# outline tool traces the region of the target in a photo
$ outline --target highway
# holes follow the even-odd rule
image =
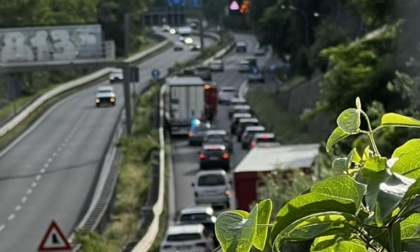
[[[173,138],[171,144],[171,151],[173,163],[173,185],[175,190],[174,197],[175,208],[171,214],[172,222],[175,217],[174,214],[182,208],[187,207],[194,206],[194,192],[191,184],[197,171],[199,170],[199,163],[198,152],[201,147],[192,147],[188,145],[188,141],[185,139]],[[223,60],[225,64],[225,71],[220,73],[213,73],[213,80],[220,86],[233,86],[239,90],[241,84],[247,80],[247,74],[238,72],[238,61],[247,56],[253,56],[253,50],[256,40],[254,36],[241,34],[235,34],[235,41],[243,41],[247,42],[247,54],[242,53],[240,54],[234,52],[234,50],[225,56]],[[216,128],[230,130],[230,121],[228,117],[228,107],[224,105],[219,105],[218,114],[214,119],[213,126]],[[231,171],[240,161],[246,155],[247,151],[243,150],[234,137],[234,152],[231,157]],[[258,57],[258,64],[261,66],[265,64],[267,57]],[[236,205],[234,201],[234,194],[231,201],[232,209]]]
[[[96,108],[94,100],[96,88],[100,85],[110,84],[105,82],[92,87],[87,88],[62,100],[52,108],[41,118],[17,141],[0,153],[0,252],[21,251],[36,251],[51,221],[55,220],[67,236],[70,234],[84,213],[86,204],[90,199],[89,193],[100,168],[101,161],[107,147],[106,146],[123,105],[123,98],[122,85],[113,83],[117,96],[117,103],[115,107]],[[160,69],[162,77],[166,73],[168,68],[178,62],[183,62],[198,55],[198,52],[191,52],[187,49],[179,53],[170,49],[140,64],[141,89],[150,78],[151,69]],[[213,41],[206,39],[205,44],[210,45]],[[172,35],[171,39],[176,40]]]

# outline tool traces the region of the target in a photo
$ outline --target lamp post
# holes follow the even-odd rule
[[[296,8],[295,6],[291,5],[281,5],[281,9],[285,10],[286,9],[292,10],[302,16],[304,21],[304,25],[305,31],[304,30],[305,36],[304,34],[305,40],[305,45],[308,46],[309,46],[309,26],[308,13],[307,13]],[[311,15],[315,17],[319,17],[321,15],[317,12],[315,12]]]

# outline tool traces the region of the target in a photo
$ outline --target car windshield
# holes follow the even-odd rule
[[[188,222],[201,221],[209,219],[210,216],[208,214],[204,213],[196,213],[192,214],[183,214],[180,219],[181,222]]]
[[[208,135],[205,140],[207,142],[220,142],[224,141],[225,137],[225,135],[217,134],[211,134],[213,135]]]
[[[167,241],[185,241],[196,240],[200,240],[202,238],[200,234],[198,233],[182,233],[184,234],[168,235],[167,237]]]
[[[216,174],[212,174],[210,175],[200,176],[198,180],[198,186],[210,186],[225,185],[225,180],[223,175]]]
[[[113,91],[111,90],[98,90],[98,93],[110,93]]]

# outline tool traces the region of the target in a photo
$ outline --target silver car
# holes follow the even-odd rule
[[[214,170],[200,171],[196,173],[195,179],[192,185],[194,189],[195,201],[196,205],[205,204],[210,204],[213,206],[225,206],[226,208],[230,208],[230,204],[231,190],[230,181],[226,172],[221,169]]]
[[[211,71],[215,71],[222,72],[224,71],[224,64],[222,60],[215,60],[211,62],[210,61],[209,67]]]

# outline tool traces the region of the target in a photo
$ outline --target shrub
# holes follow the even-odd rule
[[[337,126],[328,139],[326,148],[329,152],[335,144],[349,136],[363,134],[368,137],[369,143],[360,154],[357,149],[353,149],[347,156],[335,159],[331,168],[342,170],[343,174],[327,178],[313,185],[303,193],[292,199],[279,210],[271,225],[272,201],[268,198],[256,204],[250,212],[235,210],[222,213],[216,220],[216,235],[224,251],[250,251],[253,247],[261,251],[265,249],[266,242],[275,251],[282,251],[289,244],[310,243],[310,251],[418,251],[420,243],[419,229],[420,225],[420,139],[411,139],[395,150],[390,158],[382,157],[375,141],[375,133],[386,127],[420,127],[420,120],[394,113],[383,114],[378,127],[373,128],[367,113],[362,110],[359,98],[356,98],[356,108],[345,109],[337,118]],[[362,118],[366,123],[366,129],[361,128]]]

